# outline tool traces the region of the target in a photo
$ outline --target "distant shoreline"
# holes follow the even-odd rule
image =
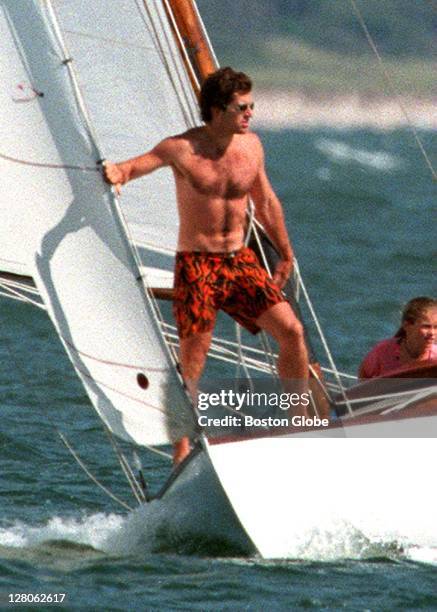
[[[378,98],[374,97],[366,98],[354,95],[320,96],[315,95],[309,96],[299,92],[272,90],[255,90],[256,108],[254,126],[267,129],[328,127],[341,129],[354,128],[371,128],[381,130],[390,130],[408,126],[408,121],[401,107],[402,106],[412,124],[418,128],[430,130],[437,130],[437,99],[426,99],[407,97],[394,98],[384,97]]]

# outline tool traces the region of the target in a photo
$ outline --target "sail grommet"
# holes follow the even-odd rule
[[[137,376],[137,382],[139,386],[140,387],[145,390],[146,389],[149,387],[149,382],[148,378],[142,373],[139,373]]]

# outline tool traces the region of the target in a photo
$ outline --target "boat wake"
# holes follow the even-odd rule
[[[24,550],[38,552],[51,550],[58,556],[72,556],[78,549],[82,558],[85,550],[88,557],[103,553],[112,556],[126,556],[156,553],[176,553],[215,557],[238,556],[238,552],[230,544],[198,537],[194,524],[190,535],[185,527],[179,538],[174,536],[178,533],[177,517],[170,527],[151,507],[145,506],[132,512],[127,516],[99,513],[77,518],[64,518],[56,516],[41,525],[30,525],[19,521],[0,527],[0,557],[11,556],[15,548],[22,558]],[[384,536],[370,537],[351,525],[341,521],[322,527],[307,526],[290,546],[287,558],[292,560],[332,562],[346,559],[359,560],[406,560],[428,564],[437,565],[437,546],[434,539],[430,536],[428,545],[425,540],[418,544],[410,541],[405,537],[388,533]],[[168,527],[172,536],[166,538]]]

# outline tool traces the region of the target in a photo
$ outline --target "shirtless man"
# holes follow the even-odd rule
[[[282,380],[300,380],[305,387],[308,376],[308,357],[301,325],[280,291],[293,269],[293,251],[288,238],[281,205],[266,175],[263,149],[259,138],[248,130],[254,106],[249,77],[228,67],[219,70],[207,78],[202,87],[200,98],[201,115],[205,125],[165,139],[144,155],[119,163],[104,163],[104,178],[120,191],[121,185],[166,166],[172,167],[175,179],[180,223],[175,269],[175,289],[174,310],[180,341],[180,364],[183,377],[189,391],[194,399],[210,345],[217,309],[223,309],[253,333],[263,329],[273,336],[279,344],[278,370]],[[261,223],[281,256],[271,280],[260,265],[253,251],[244,246],[248,197],[253,200],[257,218]],[[174,444],[174,460],[177,464],[189,453],[189,438],[183,438]]]

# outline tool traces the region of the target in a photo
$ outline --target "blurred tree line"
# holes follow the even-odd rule
[[[349,0],[197,0],[197,4],[219,54],[223,57],[230,57],[251,39],[253,43],[260,39],[283,37],[291,37],[299,42],[326,50],[354,55],[369,54],[370,49]],[[431,59],[436,50],[437,14],[437,0],[355,0],[368,28],[379,49],[383,54],[401,59],[414,57]]]

